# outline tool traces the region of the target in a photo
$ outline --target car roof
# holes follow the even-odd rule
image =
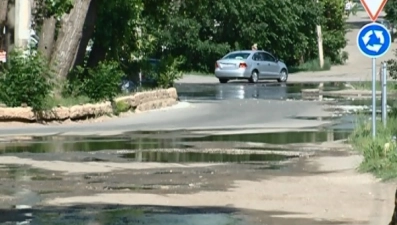
[[[233,51],[228,53],[228,54],[239,53],[251,53],[260,52],[264,52],[270,54],[271,54],[270,52],[262,50],[240,50],[236,51]]]

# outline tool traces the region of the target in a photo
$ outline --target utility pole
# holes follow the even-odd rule
[[[322,36],[321,25],[317,25],[316,28],[317,32],[318,46],[318,54],[320,66],[322,69],[324,65],[324,60],[323,43]],[[319,4],[319,0],[316,0],[317,4]]]
[[[21,49],[25,50],[27,48],[30,36],[31,11],[31,0],[15,0],[15,24],[14,37],[15,47]]]

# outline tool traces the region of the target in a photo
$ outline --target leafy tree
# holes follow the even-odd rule
[[[385,19],[386,19],[393,24],[396,24],[397,20],[397,0],[388,0],[385,6],[384,11],[386,15],[385,14]]]
[[[342,56],[342,49],[346,46],[347,42],[345,35],[347,31],[346,25],[344,17],[344,0],[322,0],[321,3],[322,7],[323,15],[321,22],[323,34],[323,39],[324,55],[330,58],[333,63],[340,64],[345,60]]]
[[[207,0],[197,1],[170,2],[162,1],[146,0],[144,14],[150,22],[150,30],[157,38],[157,55],[164,54],[159,45],[165,45],[167,54],[175,56],[181,55],[185,57],[184,70],[199,70],[210,71],[214,69],[214,61],[231,50],[248,49],[254,43],[258,43],[260,49],[271,51],[290,65],[295,65],[317,57],[317,40],[316,25],[321,23],[324,27],[324,47],[326,55],[336,62],[340,51],[346,44],[344,36],[345,32],[342,14],[338,14],[343,8],[337,10],[336,6],[340,0],[336,4],[329,0],[323,0],[319,5],[315,1],[293,0],[275,1],[265,0],[260,2],[251,0],[239,1],[226,0],[212,1]],[[327,13],[326,7],[331,7],[331,11]],[[157,2],[158,7],[152,7]]]

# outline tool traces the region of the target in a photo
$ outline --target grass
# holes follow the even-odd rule
[[[373,174],[377,177],[386,180],[392,179],[397,177],[397,147],[396,143],[392,141],[392,137],[397,134],[397,111],[395,108],[388,118],[386,127],[385,128],[379,120],[377,126],[376,137],[372,139],[371,120],[365,120],[362,116],[358,121],[357,126],[349,138],[349,142],[353,147],[357,151],[363,155],[364,159],[358,168],[362,172],[369,172]],[[389,145],[389,147],[385,146]]]
[[[207,72],[193,71],[186,71],[182,73],[185,75],[192,75],[207,76],[214,76],[214,74],[212,73]]]
[[[76,97],[66,97],[68,98],[62,97],[58,97],[50,98],[48,101],[48,103],[51,108],[54,107],[61,106],[68,107],[76,105],[85,104],[90,102],[90,99],[87,97],[83,96],[80,96]]]
[[[372,81],[361,81],[357,82],[352,82],[349,84],[355,88],[353,89],[360,90],[372,90]],[[395,81],[388,81],[386,87],[388,91],[396,89],[396,86],[397,82]],[[376,82],[376,90],[380,91],[381,90],[381,86],[380,82]]]
[[[319,59],[316,59],[308,61],[298,66],[290,67],[288,68],[289,72],[290,73],[294,73],[308,71],[314,72],[317,71],[323,71],[330,70],[332,65],[331,61],[329,58],[325,58],[323,67],[320,66]]]

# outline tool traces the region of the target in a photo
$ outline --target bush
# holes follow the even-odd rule
[[[395,59],[391,59],[387,61],[387,69],[389,73],[389,76],[393,79],[397,79],[397,60]],[[395,57],[397,57],[397,52],[395,49],[394,52]]]
[[[0,101],[10,107],[18,107],[25,104],[33,108],[36,112],[48,109],[47,98],[48,100],[49,95],[53,89],[53,73],[44,57],[43,57],[38,53],[25,53],[18,50],[10,52],[9,61],[5,67],[3,72],[0,77],[0,89],[2,90],[0,94]]]
[[[70,77],[64,87],[63,94],[66,96],[78,96],[82,95],[86,96],[93,102],[97,102],[105,100],[111,100],[118,95],[121,91],[120,86],[121,80],[124,75],[117,62],[112,61],[104,62],[100,62],[98,66],[93,69],[89,68],[86,70],[80,67],[76,68],[70,75]]]
[[[84,92],[91,100],[96,101],[107,100],[111,100],[115,97],[120,93],[120,89],[121,79],[124,75],[120,68],[118,63],[113,61],[108,62],[101,62],[96,68],[92,69],[88,69],[88,75],[84,81]]]
[[[329,58],[325,58],[323,67],[320,66],[320,64],[319,59],[316,59],[308,61],[298,66],[288,68],[289,72],[289,73],[293,73],[307,71],[313,72],[318,71],[326,71],[331,69],[332,63],[330,59]]]
[[[119,115],[121,113],[129,111],[131,108],[129,104],[124,101],[117,101],[113,106],[113,111],[115,115]]]
[[[183,74],[181,70],[180,71],[180,67],[184,61],[181,57],[179,57],[175,58],[170,56],[166,56],[166,57],[161,58],[160,63],[156,69],[154,73],[151,74],[151,78],[155,83],[156,86],[162,88],[167,88],[172,87],[175,80],[182,78]]]
[[[339,65],[344,65],[348,59],[349,57],[349,53],[345,51],[342,51],[339,56],[340,57],[335,58],[334,63],[334,64]]]
[[[359,121],[357,126],[349,138],[349,143],[351,143],[354,149],[360,152],[364,158],[359,168],[363,172],[371,172],[376,176],[383,179],[388,179],[397,177],[397,153],[396,144],[393,138],[397,133],[397,119],[396,115],[390,114],[387,122],[387,126],[385,127],[380,123],[377,124],[377,130],[375,139],[372,138],[371,121],[367,120],[363,120]]]

